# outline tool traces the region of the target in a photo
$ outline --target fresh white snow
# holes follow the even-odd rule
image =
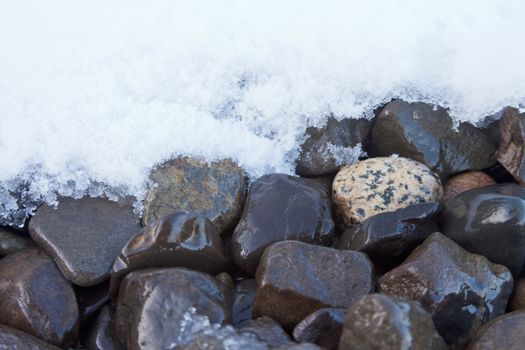
[[[141,199],[149,168],[173,155],[193,155],[211,159],[230,157],[238,161],[253,177],[270,172],[293,172],[293,163],[306,126],[321,125],[330,112],[340,117],[369,117],[372,109],[394,97],[436,103],[449,108],[457,120],[475,122],[507,105],[522,107],[525,102],[525,48],[523,44],[525,7],[524,0],[406,1],[278,1],[74,0],[0,0],[0,223],[19,222],[42,199],[53,203],[56,193],[72,195],[132,194]]]

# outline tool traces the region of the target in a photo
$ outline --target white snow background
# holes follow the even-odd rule
[[[104,191],[112,197],[128,193],[142,198],[148,173],[153,165],[174,155],[193,155],[212,160],[231,156],[254,177],[269,172],[291,172],[306,126],[322,124],[330,112],[339,117],[369,117],[372,109],[394,97],[436,103],[449,108],[457,120],[475,122],[505,106],[523,106],[525,96],[525,0],[411,1],[250,1],[172,1],[164,0],[132,1],[0,0],[0,223],[18,223],[41,200],[54,202],[56,193],[78,196],[83,194],[100,195]]]

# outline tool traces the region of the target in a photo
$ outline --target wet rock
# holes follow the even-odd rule
[[[447,343],[460,346],[466,344],[471,337],[484,323],[504,313],[508,299],[512,290],[512,275],[506,267],[492,263],[483,256],[469,253],[453,241],[439,233],[435,233],[430,236],[418,247],[412,253],[401,265],[379,278],[379,291],[395,297],[406,298],[420,303],[432,316],[435,327]]]
[[[89,321],[109,300],[109,281],[106,281],[98,285],[90,287],[79,287],[75,288],[79,306],[79,311],[81,323]]]
[[[409,159],[397,157],[381,157],[368,159],[353,165],[343,167],[337,174],[333,182],[332,197],[338,213],[345,225],[349,227],[362,222],[374,215],[406,207],[412,204],[441,200],[442,188],[439,178],[424,165]]]
[[[369,218],[354,228],[350,228],[343,233],[339,245],[339,249],[347,249],[365,252],[371,259],[376,267],[380,266],[384,269],[394,267],[407,257],[414,248],[432,233],[438,231],[437,217],[440,211],[440,204],[436,202],[429,202],[416,204],[391,212],[380,213]]]
[[[34,241],[47,253],[53,258],[66,277],[75,284],[81,286],[90,286],[98,284],[107,278],[112,265],[122,248],[130,238],[141,229],[134,214],[131,199],[115,202],[100,198],[84,197],[80,199],[66,198],[60,198],[57,208],[49,205],[44,205],[39,208],[29,224],[29,231]]]
[[[490,350],[494,349],[517,350],[523,349],[525,341],[525,310],[520,310],[503,315],[488,323],[479,331],[476,337],[469,345],[468,350]]]
[[[101,310],[97,317],[96,321],[88,336],[85,346],[87,350],[124,350],[119,341],[116,333],[114,315],[114,311],[112,307],[106,304]]]
[[[331,215],[330,200],[322,188],[314,181],[281,174],[269,174],[261,177],[253,182],[250,189],[241,219],[233,234],[231,243],[232,257],[236,265],[248,272],[253,273],[256,269],[260,258],[266,247],[275,242],[286,240],[298,240],[310,243],[329,244],[333,235],[334,225]]]
[[[486,256],[492,262],[505,265],[510,269],[514,276],[518,276],[525,262],[525,188],[515,184],[500,184],[472,190],[462,193],[449,202],[445,207],[442,222],[444,234],[458,243],[470,252]]]
[[[186,314],[193,310],[200,315],[206,316],[212,324],[222,324],[231,320],[231,306],[228,302],[231,297],[231,291],[214,278],[204,273],[181,268],[162,268],[133,271],[122,280],[116,310],[115,318],[118,337],[128,350],[145,349],[161,349],[172,348],[178,344],[180,333],[184,331]]]
[[[252,309],[253,303],[255,299],[256,289],[256,279],[246,279],[237,283],[234,288],[234,298],[232,312],[232,324],[235,326],[239,326],[244,324],[252,319]]]
[[[203,215],[216,224],[220,233],[232,230],[239,218],[243,207],[247,183],[247,178],[243,169],[229,159],[216,162],[209,163],[193,158],[182,157],[167,161],[152,171],[150,178],[151,185],[148,191],[144,204],[143,223],[147,225],[152,223],[164,216],[181,211],[195,212]]]
[[[525,309],[525,278],[520,278],[514,281],[514,287],[513,292],[511,298],[509,302],[509,310],[513,311],[517,310],[521,310]]]
[[[60,348],[54,346],[26,333],[20,331],[0,324],[0,349],[11,350],[60,350]]]
[[[0,257],[20,251],[30,246],[34,246],[34,242],[25,234],[21,232],[17,232],[8,228],[0,227]]]
[[[353,164],[360,156],[364,155],[361,145],[364,141],[370,129],[370,121],[365,119],[352,119],[346,118],[339,121],[332,117],[327,120],[326,126],[320,127],[309,127],[306,131],[307,138],[301,146],[299,157],[296,160],[296,174],[303,176],[318,176],[337,172],[342,164]]]
[[[408,103],[401,100],[396,100],[387,104],[377,117],[372,132],[373,145],[377,156],[385,156],[396,154],[425,164],[444,179],[449,175],[467,170],[480,170],[495,164],[494,154],[496,150],[496,146],[486,134],[469,123],[461,123],[455,131],[453,121],[445,109],[424,103]]]
[[[265,342],[268,346],[273,348],[288,345],[294,344],[289,336],[276,321],[268,317],[261,317],[250,321],[245,325],[243,325],[239,330],[243,334],[249,333],[253,334],[258,340]]]
[[[0,260],[0,323],[30,334],[52,344],[63,347],[71,345],[77,339],[79,323],[79,312],[76,297],[71,285],[63,276],[53,260],[38,248],[31,247],[5,257]]]
[[[339,349],[358,350],[370,350],[374,349],[391,350],[403,349],[422,350],[446,350],[447,346],[444,341],[435,330],[431,317],[419,304],[407,300],[394,298],[380,294],[371,294],[362,297],[348,309],[342,333]]]
[[[479,171],[468,171],[463,173],[456,175],[450,178],[445,182],[444,186],[443,201],[448,202],[454,198],[461,193],[472,189],[484,187],[497,184],[490,176],[483,172]]]
[[[166,216],[146,227],[132,238],[124,247],[116,259],[111,272],[111,282],[110,293],[112,297],[117,295],[121,279],[128,273],[134,270],[149,267],[182,267],[214,274],[225,270],[227,263],[223,248],[223,244],[215,225],[205,217],[199,214],[184,212],[177,213]]]
[[[342,332],[345,315],[345,310],[336,308],[325,308],[316,311],[308,316],[295,326],[293,333],[293,338],[298,342],[305,342],[314,343],[325,349],[337,349],[339,344],[340,338]]]
[[[500,129],[500,142],[499,147],[496,153],[496,159],[513,175],[515,179],[523,185],[525,182],[525,113],[520,113],[516,108],[505,108],[502,113],[502,117],[499,123]]]
[[[373,267],[366,255],[360,252],[340,250],[308,244],[296,241],[286,241],[273,244],[265,252],[256,273],[257,289],[253,310],[254,315],[271,317],[286,329],[290,330],[308,315],[321,308],[333,307],[346,308],[359,297],[373,291]]]

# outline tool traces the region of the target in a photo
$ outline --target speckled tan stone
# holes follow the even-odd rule
[[[379,157],[365,160],[352,165],[345,166],[338,172],[333,182],[332,197],[338,214],[346,226],[351,226],[361,222],[374,215],[384,212],[394,211],[412,204],[440,200],[443,192],[439,177],[426,166],[418,162],[403,157]]]

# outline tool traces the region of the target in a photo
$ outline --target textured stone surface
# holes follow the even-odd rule
[[[223,248],[223,244],[215,225],[205,217],[199,214],[184,212],[177,213],[166,216],[144,228],[127,243],[118,256],[111,271],[111,285],[110,292],[113,297],[117,295],[121,279],[128,273],[134,270],[149,267],[182,267],[214,274],[225,270],[227,263]]]
[[[358,250],[367,253],[376,267],[387,269],[397,265],[421,242],[432,233],[438,231],[437,217],[440,211],[440,204],[436,202],[428,202],[416,204],[390,212],[380,213],[369,218],[354,228],[350,228],[343,233],[339,245],[340,249]]]
[[[343,251],[330,248],[312,245],[296,241],[287,241],[273,244],[265,252],[256,273],[257,287],[256,297],[253,307],[254,315],[271,317],[286,329],[290,330],[298,323],[311,313],[321,308],[332,307],[346,308],[359,297],[373,291],[373,267],[368,258],[365,254],[353,251]]]
[[[293,333],[293,338],[298,342],[307,342],[316,344],[324,349],[333,350],[337,349],[339,344],[340,338],[342,332],[345,315],[345,309],[335,308],[325,308],[316,311],[308,316],[295,326]]]
[[[131,200],[116,202],[100,198],[85,197],[80,199],[66,198],[60,198],[57,208],[47,205],[41,206],[31,220],[29,226],[29,231],[34,241],[47,253],[53,258],[66,277],[75,284],[82,286],[90,286],[98,284],[107,278],[112,265],[122,248],[130,238],[140,230],[140,226],[134,214]]]
[[[446,236],[454,240],[470,252],[486,256],[492,262],[505,265],[510,269],[514,276],[518,276],[525,262],[525,189],[515,184],[501,184],[472,190],[462,193],[449,202],[445,207],[442,220],[443,232]]]
[[[114,315],[114,311],[112,307],[106,304],[101,310],[97,317],[96,322],[90,330],[86,343],[84,344],[87,350],[124,350],[119,341],[116,333]]]
[[[393,211],[413,204],[432,201],[440,201],[442,194],[442,188],[439,178],[424,165],[409,159],[398,157],[380,157],[369,159],[344,167],[339,171],[334,179],[332,191],[332,199],[337,208],[337,212],[346,226],[352,226],[363,221],[372,216],[384,212]]]
[[[0,349],[3,350],[60,350],[60,348],[56,347],[37,338],[28,334],[6,326],[0,324]]]
[[[451,200],[461,193],[472,189],[484,187],[497,184],[494,179],[485,173],[480,171],[469,171],[453,176],[446,181],[444,185],[443,201],[447,202]]]
[[[231,243],[232,257],[236,265],[251,273],[256,270],[259,260],[266,247],[275,242],[286,240],[298,240],[310,243],[329,244],[333,235],[334,225],[331,214],[331,207],[329,198],[319,184],[311,180],[280,174],[271,174],[262,176],[253,182],[250,189],[241,219],[233,234]]]
[[[241,325],[252,319],[252,308],[255,297],[257,284],[255,279],[245,279],[237,283],[234,288],[234,298],[232,312],[232,322],[234,326]]]
[[[245,196],[247,181],[245,171],[232,161],[228,159],[217,162],[208,163],[194,158],[183,157],[170,160],[162,164],[152,171],[150,175],[150,186],[144,204],[143,221],[145,225],[150,224],[164,216],[181,211],[195,212],[204,215],[218,227],[220,233],[233,229],[241,213]]]
[[[53,260],[38,248],[27,248],[22,251],[10,255],[0,260],[0,323],[33,335],[45,341],[61,347],[71,346],[78,336],[79,314],[76,297],[71,285],[62,275]]]
[[[256,338],[266,343],[268,346],[273,348],[288,345],[292,345],[294,344],[289,336],[276,321],[268,317],[260,317],[250,321],[239,329],[241,333],[249,333],[253,334]]]
[[[440,175],[443,179],[452,174],[467,170],[480,170],[495,164],[494,154],[496,150],[496,146],[486,134],[469,123],[462,123],[454,130],[453,121],[445,109],[424,103],[408,103],[401,100],[396,100],[387,104],[377,117],[372,132],[372,138],[375,151],[377,156],[386,156],[395,154],[421,162]]]
[[[509,310],[513,311],[518,310],[524,310],[525,308],[525,278],[520,278],[514,281],[514,287],[513,292],[511,298],[509,302]]]
[[[347,312],[340,343],[339,349],[358,350],[373,350],[377,349],[386,350],[408,349],[415,350],[447,350],[447,345],[435,329],[431,317],[419,304],[403,299],[399,299],[380,294],[370,294],[363,297],[351,305]]]
[[[504,266],[492,263],[482,256],[469,253],[453,241],[439,233],[434,233],[425,240],[402,264],[381,277],[378,282],[380,292],[397,297],[409,299],[418,302],[431,314],[436,328],[447,343],[459,346],[466,344],[479,328],[488,321],[504,313],[512,288],[513,280],[510,271]]]
[[[15,231],[11,229],[5,228],[0,226],[0,257],[13,253],[17,252],[31,246],[34,246],[34,242],[24,233]]]
[[[364,141],[370,129],[370,121],[365,119],[354,119],[346,118],[338,121],[331,116],[323,127],[309,127],[306,131],[307,138],[301,146],[299,156],[296,160],[296,173],[302,176],[318,176],[333,173],[339,170],[342,164],[350,164],[356,161],[358,157],[362,154],[359,147]]]
[[[525,184],[525,113],[520,113],[516,108],[504,108],[501,119],[499,123],[500,129],[500,138],[499,147],[496,153],[496,159],[513,175],[516,180],[522,184]]]
[[[200,315],[206,316],[210,322],[222,324],[231,320],[231,292],[220,282],[205,273],[193,271],[183,268],[161,268],[140,270],[129,273],[122,281],[116,309],[115,319],[118,337],[128,350],[147,349],[161,349],[172,348],[178,344],[178,338],[182,331],[185,315],[193,310]]]
[[[469,345],[468,350],[491,350],[495,349],[516,350],[521,350],[524,348],[525,340],[525,310],[521,310],[506,314],[486,324],[480,331],[475,339]]]

